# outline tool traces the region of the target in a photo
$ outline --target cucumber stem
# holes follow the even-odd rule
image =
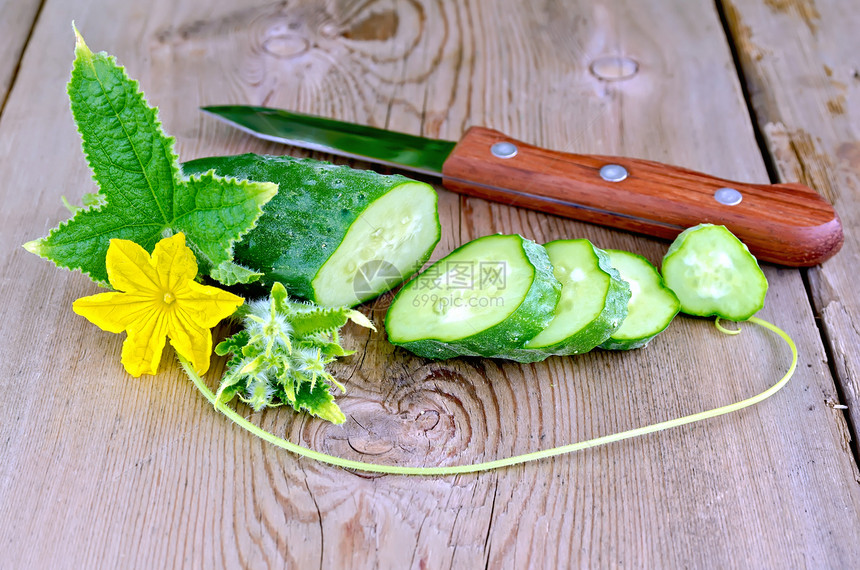
[[[774,332],[788,344],[792,354],[791,363],[788,370],[782,378],[768,389],[754,396],[732,404],[630,430],[558,447],[475,464],[440,467],[417,467],[384,465],[351,460],[318,452],[290,442],[258,427],[225,404],[219,402],[203,380],[183,357],[178,355],[181,366],[204,397],[218,410],[239,426],[267,442],[301,456],[343,468],[378,473],[400,475],[446,476],[482,472],[557,456],[693,423],[738,411],[767,399],[784,387],[795,371],[798,360],[797,347],[789,335],[773,324],[756,317],[750,317],[748,321]]]

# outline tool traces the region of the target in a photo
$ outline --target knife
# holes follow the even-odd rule
[[[566,153],[537,147],[484,127],[470,127],[458,142],[432,139],[277,109],[232,105],[202,107],[205,112],[259,138],[385,165],[426,175],[441,176],[444,188],[463,194],[671,240],[686,228],[705,222],[726,225],[760,260],[788,266],[814,266],[837,253],[844,241],[841,223],[833,207],[811,188],[798,183],[754,184],[725,180],[692,170],[641,159]]]

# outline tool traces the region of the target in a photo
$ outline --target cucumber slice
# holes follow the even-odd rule
[[[515,359],[520,362],[534,362],[555,355],[569,355],[587,352],[604,342],[625,320],[630,293],[630,288],[610,262],[608,255],[585,239],[553,241],[545,245],[555,276],[562,284],[561,296],[553,319],[546,328],[524,345],[524,349],[518,352]]]
[[[403,287],[394,300],[386,316],[386,328],[389,341],[420,356],[439,359],[463,355],[506,358],[542,330],[551,320],[560,295],[561,285],[554,277],[546,250],[541,246],[518,235],[490,235],[467,243],[436,263]]]
[[[680,303],[674,292],[664,285],[663,280],[655,267],[642,256],[627,251],[615,250],[607,250],[610,261],[630,287],[631,294],[628,304],[628,315],[619,328],[600,346],[605,349],[616,350],[626,350],[644,347],[655,336],[664,330],[679,311]]]
[[[700,224],[681,233],[672,244],[664,257],[662,271],[666,283],[675,293],[680,300],[682,312],[698,316],[716,316],[735,321],[746,320],[762,308],[768,287],[767,281],[755,258],[744,244],[725,227],[709,224]]]
[[[237,156],[204,158],[182,164],[185,174],[195,174],[213,170],[221,176],[279,183],[279,192],[266,205],[256,227],[234,246],[235,261],[264,273],[263,284],[267,286],[278,280],[293,294],[326,306],[354,306],[389,290],[417,271],[429,258],[441,235],[435,190],[430,185],[398,175],[388,176],[314,160],[246,154]]]

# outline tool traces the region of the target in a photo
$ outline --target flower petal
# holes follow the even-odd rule
[[[184,286],[175,291],[176,302],[186,314],[188,318],[201,327],[212,328],[225,318],[233,314],[237,308],[245,302],[243,298],[218,288],[199,284],[193,281],[187,281]]]
[[[195,256],[191,249],[186,246],[185,235],[180,232],[171,237],[160,240],[155,246],[152,257],[154,267],[161,279],[160,283],[164,291],[174,292],[184,282],[196,278],[198,267]]]
[[[200,326],[193,316],[189,315],[180,307],[169,314],[169,325],[167,333],[171,344],[178,353],[191,362],[192,366],[198,374],[203,374],[208,370],[210,363],[210,356],[212,352],[212,334],[208,327]]]
[[[128,329],[128,335],[123,345],[122,356],[122,362],[128,373],[135,377],[139,377],[143,374],[156,374],[163,350],[168,327],[168,315],[156,309],[152,309],[149,313],[142,318],[132,327]]]
[[[107,292],[77,299],[73,304],[73,312],[84,317],[103,330],[114,333],[121,333],[138,321],[146,317],[153,307],[153,302],[152,298],[140,295],[117,292]]]
[[[114,238],[110,240],[110,244],[106,256],[106,267],[111,285],[117,290],[129,292],[149,292],[156,294],[160,289],[159,278],[153,265],[149,254],[143,247],[132,241]]]

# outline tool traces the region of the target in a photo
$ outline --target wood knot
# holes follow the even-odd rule
[[[304,432],[311,447],[342,457],[362,461],[391,465],[440,465],[456,461],[460,456],[483,452],[483,442],[476,442],[471,419],[462,398],[453,396],[445,389],[421,383],[404,389],[396,390],[382,401],[353,397],[340,398],[339,403],[347,418],[343,426],[315,423],[314,433]],[[478,449],[470,450],[474,444]]]
[[[288,59],[296,57],[307,52],[310,48],[310,42],[305,38],[293,35],[284,35],[280,36],[276,36],[265,39],[262,45],[263,51],[275,57],[282,59]]]
[[[351,40],[360,41],[385,41],[394,37],[397,33],[399,25],[399,20],[398,13],[394,10],[387,10],[385,11],[372,13],[367,17],[353,24],[342,33],[343,37]]]
[[[630,79],[638,73],[639,69],[639,63],[631,58],[622,56],[604,56],[596,59],[592,62],[589,68],[591,73],[599,79],[606,81],[618,81]]]
[[[357,453],[364,455],[378,456],[390,453],[395,447],[399,447],[399,453],[411,454],[427,447],[427,433],[439,426],[441,416],[439,410],[424,410],[416,416],[406,411],[398,416],[373,414],[361,414],[356,418],[357,410],[350,414],[347,424],[346,440],[350,448]]]

